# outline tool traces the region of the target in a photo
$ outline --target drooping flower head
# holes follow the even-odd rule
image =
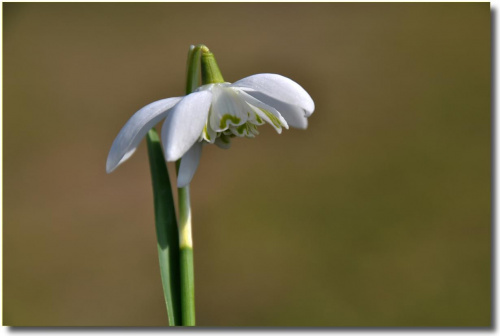
[[[307,127],[307,118],[314,112],[314,103],[310,96],[300,85],[288,78],[275,74],[257,74],[242,79],[231,84],[224,81],[212,53],[205,48],[201,57],[202,85],[192,93],[183,97],[167,98],[152,103],[137,111],[124,126],[114,141],[108,156],[106,168],[108,174],[132,155],[146,133],[159,122],[164,119],[161,135],[166,160],[170,162],[181,159],[177,183],[179,188],[189,184],[198,166],[203,144],[215,144],[222,148],[229,148],[232,137],[245,137],[252,138],[259,134],[257,127],[266,123],[270,125],[279,133],[290,126],[303,129]]]

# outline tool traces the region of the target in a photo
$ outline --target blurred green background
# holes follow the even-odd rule
[[[215,54],[225,79],[232,82],[252,74],[268,72],[281,74],[297,81],[311,94],[317,106],[306,131],[292,129],[279,135],[268,125],[255,140],[237,139],[229,151],[207,146],[192,184],[197,320],[199,326],[488,326],[491,322],[491,218],[490,9],[488,3],[409,4],[277,3],[127,3],[123,4],[89,3],[3,3],[3,324],[18,326],[167,326],[157,257],[150,178],[145,143],[129,161],[110,175],[105,174],[105,161],[113,139],[130,116],[141,107],[160,98],[183,95],[188,45],[204,42]]]

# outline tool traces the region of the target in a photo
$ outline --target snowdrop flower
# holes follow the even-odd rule
[[[257,127],[265,123],[269,124],[279,133],[290,126],[302,129],[307,127],[307,118],[313,113],[315,106],[310,96],[300,85],[288,78],[275,74],[257,74],[242,79],[234,83],[223,82],[203,85],[194,92],[186,96],[163,99],[152,103],[142,108],[133,115],[121,130],[113,143],[107,159],[106,169],[109,174],[132,155],[149,130],[162,120],[165,120],[161,133],[162,142],[167,162],[181,160],[177,182],[179,189],[189,184],[198,166],[203,144],[215,144],[222,148],[229,148],[231,137],[245,137],[252,138],[259,134]]]

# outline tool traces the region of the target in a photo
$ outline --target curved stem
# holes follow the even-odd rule
[[[199,86],[200,80],[200,60],[202,53],[206,53],[210,51],[205,45],[201,44],[195,46],[191,46],[188,53],[187,68],[186,94],[190,94]]]

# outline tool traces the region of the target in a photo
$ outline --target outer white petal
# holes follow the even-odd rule
[[[275,74],[257,74],[242,79],[232,84],[231,86],[243,89],[248,88],[260,92],[273,98],[291,105],[296,105],[306,111],[306,117],[313,113],[315,106],[313,101],[309,94],[298,84],[289,78]]]
[[[206,122],[212,99],[212,95],[210,91],[193,92],[185,97],[172,109],[163,125],[161,135],[167,161],[175,161],[182,157],[193,145],[199,139]]]
[[[167,116],[169,110],[183,98],[181,97],[174,97],[160,100],[147,105],[138,111],[128,120],[115,139],[108,155],[106,166],[106,170],[108,174],[117,168],[116,167],[126,160],[132,155],[142,139],[150,129]]]
[[[305,110],[295,105],[290,105],[265,95],[260,92],[255,91],[253,92],[246,92],[250,95],[264,103],[275,108],[283,117],[287,121],[288,125],[297,128],[302,129],[306,129],[308,125],[308,121],[307,119]]]
[[[197,142],[185,153],[181,160],[177,182],[177,187],[180,188],[187,186],[191,181],[196,171],[199,164],[200,159],[202,150],[202,142]]]

